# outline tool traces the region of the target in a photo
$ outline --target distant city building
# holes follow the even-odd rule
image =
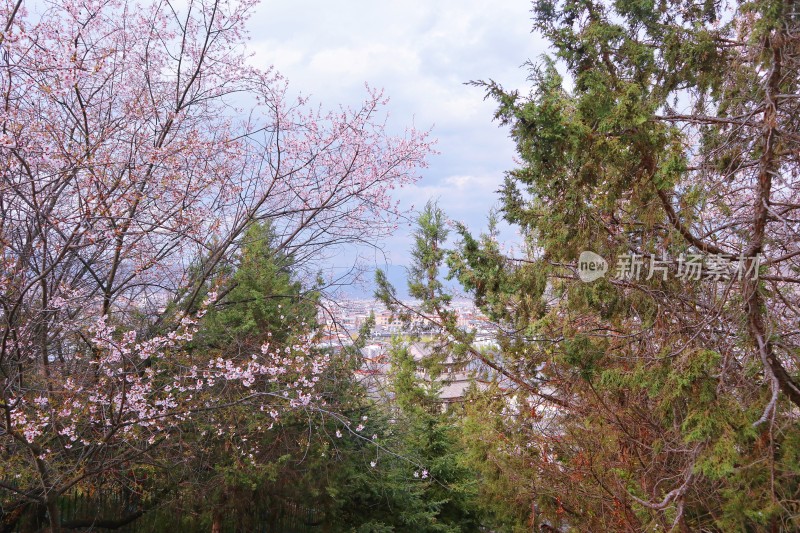
[[[408,324],[403,322],[380,303],[372,300],[342,302],[328,305],[318,318],[325,330],[319,346],[335,349],[351,345],[358,332],[371,316],[375,318],[370,343],[362,348],[363,364],[356,372],[359,380],[373,399],[389,401],[392,396],[388,386],[391,365],[388,353],[391,337],[412,331],[436,330],[430,327],[431,321],[421,313]],[[447,354],[441,363],[441,371],[432,377],[424,368],[422,362],[431,356],[432,344],[417,341],[409,345],[409,351],[413,358],[419,362],[417,373],[420,380],[437,381],[439,396],[444,405],[462,401],[469,387],[474,384],[480,388],[487,387],[488,381],[479,378],[487,373],[478,360],[456,360],[452,354]],[[452,309],[456,314],[458,328],[477,332],[475,346],[485,348],[494,344],[494,327],[472,302],[458,301],[453,303]],[[410,308],[417,308],[418,302],[403,302]]]

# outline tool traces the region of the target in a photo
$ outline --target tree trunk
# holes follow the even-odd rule
[[[218,508],[213,511],[212,518],[211,533],[222,533],[222,513],[219,508]]]
[[[46,504],[47,512],[49,523],[48,533],[60,533],[61,529],[61,522],[60,509],[58,505],[57,496],[48,496]]]

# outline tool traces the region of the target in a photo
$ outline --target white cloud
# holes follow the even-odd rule
[[[378,43],[360,47],[347,47],[329,48],[314,54],[308,64],[308,68],[321,76],[329,76],[338,83],[349,84],[353,80],[366,80],[372,77],[409,75],[413,76],[417,73],[420,62],[419,56],[411,49],[399,47],[390,47],[382,43]]]
[[[483,100],[483,91],[463,84],[473,79],[493,79],[509,88],[527,88],[527,73],[519,68],[526,60],[535,59],[544,51],[542,43],[531,34],[530,3],[525,0],[401,0],[380,2],[357,0],[335,2],[316,0],[296,0],[292,2],[268,2],[262,5],[250,23],[256,65],[273,65],[289,79],[293,90],[310,96],[327,106],[358,103],[364,98],[364,83],[383,88],[391,99],[389,125],[399,131],[412,123],[421,129],[435,125],[433,133],[439,140],[440,156],[433,157],[422,181],[413,187],[397,193],[406,208],[413,203],[420,208],[427,198],[439,198],[441,205],[452,217],[481,228],[489,210],[498,200],[494,192],[501,184],[504,171],[514,167],[514,147],[506,132],[491,121],[495,103]],[[402,257],[404,250],[395,247],[408,239],[401,234],[388,243],[394,257]]]
[[[401,190],[398,194],[399,198],[410,201],[422,199],[434,199],[446,212],[450,213],[452,218],[457,218],[456,213],[468,214],[472,210],[478,208],[488,208],[487,200],[495,197],[495,191],[499,188],[501,181],[498,176],[490,175],[484,176],[462,175],[451,175],[435,182],[423,180],[419,183]],[[414,207],[421,208],[422,204]]]

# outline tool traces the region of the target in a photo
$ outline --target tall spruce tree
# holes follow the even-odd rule
[[[284,530],[300,527],[328,532],[378,533],[409,530],[450,533],[478,528],[472,508],[470,474],[458,463],[460,448],[452,420],[441,414],[441,405],[419,385],[414,361],[399,341],[392,351],[397,370],[392,377],[397,407],[370,400],[355,374],[362,361],[360,352],[374,323],[366,324],[353,345],[327,354],[329,361],[318,386],[326,405],[277,420],[243,402],[196,418],[183,430],[186,456],[170,456],[175,465],[167,471],[177,482],[166,510],[139,528],[143,531],[182,529],[220,531]],[[193,344],[193,357],[203,359],[246,357],[266,341],[283,349],[296,341],[296,333],[315,328],[318,291],[304,287],[296,278],[291,257],[276,252],[270,226],[261,223],[250,228],[234,269],[214,281],[220,298],[204,317]],[[211,391],[212,395],[232,396],[229,383]],[[222,423],[229,431],[214,431]]]
[[[483,464],[486,480],[516,479],[514,498],[536,526],[587,530],[771,531],[800,529],[800,387],[800,292],[798,230],[800,151],[800,3],[792,0],[740,2],[544,0],[534,2],[535,29],[552,43],[553,54],[531,68],[532,89],[528,95],[507,91],[495,82],[479,83],[499,105],[496,117],[511,129],[522,164],[508,173],[502,191],[502,215],[525,234],[525,247],[517,254],[503,253],[493,238],[476,239],[460,227],[461,242],[448,260],[454,274],[493,318],[507,325],[501,358],[505,368],[514,370],[513,398],[495,411],[503,417],[480,425],[480,411],[471,418],[476,463]],[[594,281],[581,281],[579,259],[588,250],[606,259],[609,272]]]

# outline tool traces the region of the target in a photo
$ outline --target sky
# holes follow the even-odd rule
[[[289,80],[292,91],[298,91],[331,109],[341,104],[358,105],[366,95],[364,84],[383,89],[390,98],[390,128],[400,134],[409,124],[421,129],[431,128],[440,155],[432,156],[418,184],[401,190],[396,196],[404,208],[421,208],[428,199],[436,199],[450,217],[465,223],[476,232],[486,227],[486,216],[496,202],[505,171],[515,168],[514,147],[507,130],[492,120],[495,102],[484,100],[484,90],[464,84],[472,80],[494,80],[509,89],[528,89],[526,60],[538,61],[547,48],[543,41],[531,33],[530,0],[426,0],[380,1],[348,0],[336,2],[320,0],[264,1],[249,23],[254,63],[262,68],[272,65]],[[392,265],[406,265],[411,244],[410,229],[406,223],[385,243],[386,259]],[[371,253],[368,259],[383,264],[384,255]],[[508,227],[503,235],[513,239],[513,231]]]

